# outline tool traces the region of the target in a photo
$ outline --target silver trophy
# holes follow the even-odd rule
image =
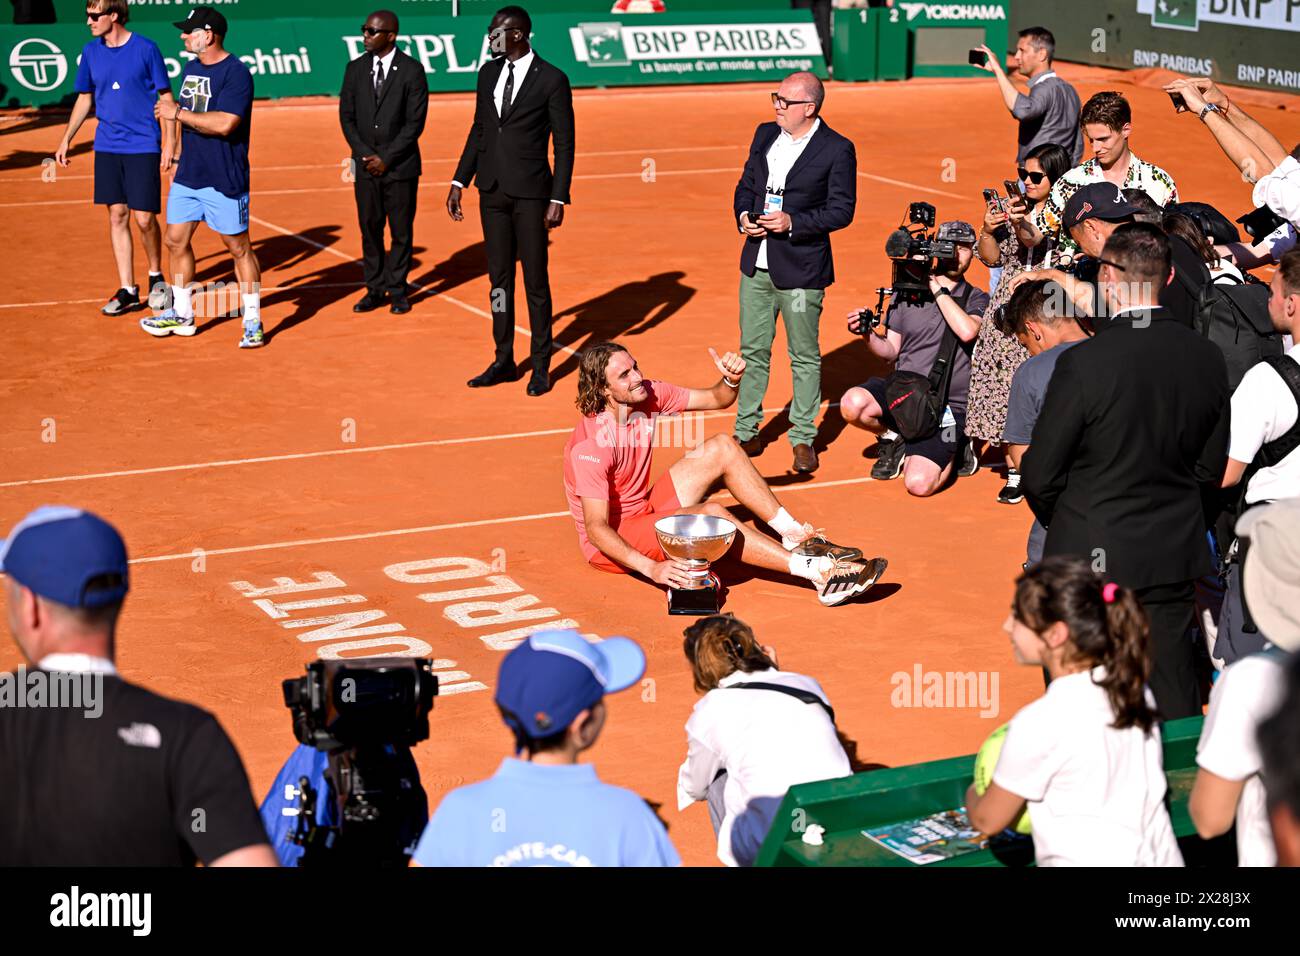
[[[668,610],[670,614],[695,615],[718,614],[721,582],[710,570],[711,562],[725,554],[731,546],[737,531],[736,525],[729,520],[706,514],[680,514],[659,519],[654,526],[662,551],[670,558],[690,565],[688,584],[683,587],[669,587],[668,592]]]

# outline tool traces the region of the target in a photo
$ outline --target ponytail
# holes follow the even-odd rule
[[[759,645],[750,627],[730,614],[704,617],[684,630],[684,653],[692,667],[695,686],[700,693],[706,693],[718,686],[721,679],[736,671],[751,672],[775,667],[774,663]]]
[[[1146,685],[1150,672],[1148,615],[1132,590],[1113,584],[1104,584],[1103,600],[1108,641],[1102,662],[1106,669],[1106,678],[1099,684],[1105,689],[1116,716],[1115,727],[1119,729],[1136,726],[1149,734],[1155,722],[1155,715],[1146,702]]]
[[[1115,716],[1115,729],[1137,727],[1148,734],[1155,725],[1156,715],[1146,702],[1146,684],[1149,674],[1149,620],[1133,591],[1103,580],[1082,557],[1054,556],[1039,563],[1019,577],[1012,611],[1015,618],[1040,635],[1059,621],[1068,627],[1073,659],[1090,666],[1102,665],[1106,676],[1097,684],[1105,690]]]

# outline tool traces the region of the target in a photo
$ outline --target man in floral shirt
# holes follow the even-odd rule
[[[1179,201],[1176,183],[1165,170],[1136,156],[1130,149],[1131,111],[1127,100],[1117,92],[1099,92],[1089,99],[1080,112],[1080,123],[1095,156],[1069,171],[1056,181],[1049,195],[1032,218],[1033,227],[1052,252],[1053,264],[1078,253],[1078,246],[1061,226],[1064,208],[1072,195],[1083,185],[1099,182],[1110,182],[1124,189],[1134,188],[1143,191],[1162,207]]]

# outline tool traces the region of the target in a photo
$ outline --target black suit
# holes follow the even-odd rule
[[[377,96],[374,87],[375,56],[367,53],[347,65],[340,95],[340,122],[355,164],[354,188],[363,243],[365,282],[369,292],[405,295],[411,262],[413,225],[417,202],[418,177],[423,173],[418,141],[425,125],[429,92],[425,70],[418,61],[396,49]],[[379,155],[388,169],[379,177],[371,175],[360,161],[363,156]],[[391,234],[391,251],[384,257],[384,228],[386,220]]]
[[[525,75],[514,77],[514,95],[503,116],[499,117],[493,92],[508,62],[504,57],[487,62],[479,71],[475,115],[453,180],[465,186],[477,178],[489,276],[493,291],[492,314],[497,363],[513,365],[515,261],[522,261],[529,312],[534,372],[547,372],[552,348],[552,307],[548,271],[548,238],[544,219],[552,200],[568,204],[574,161],[574,117],[569,77],[535,53]],[[555,166],[553,173],[547,157],[550,138],[554,138]]]
[[[1221,350],[1158,307],[1146,327],[1129,313],[1099,324],[1097,335],[1065,352],[1058,361],[1021,467],[1023,486],[1033,512],[1048,529],[1044,555],[1074,554],[1088,559],[1111,580],[1136,591],[1152,618],[1153,669],[1150,683],[1164,718],[1173,718],[1201,713],[1193,647],[1186,634],[1193,620],[1191,581],[1212,571],[1201,493],[1220,482],[1226,461],[1229,430],[1229,395],[1226,364]]]

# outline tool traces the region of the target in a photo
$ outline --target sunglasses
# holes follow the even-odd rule
[[[812,104],[815,101],[809,100],[791,100],[783,98],[779,93],[774,92],[770,94],[773,105],[781,109],[785,109],[792,105]]]
[[[383,30],[370,28],[369,26],[363,26],[360,31],[366,36],[375,36],[388,33],[392,33],[394,31]]]
[[[1027,181],[1036,185],[1042,182],[1046,178],[1046,173],[1041,171],[1032,172],[1023,167],[1017,167],[1018,178],[1023,181]]]
[[[98,12],[99,13],[88,11],[86,13],[87,20],[96,21],[102,17],[110,15],[110,11]]]

